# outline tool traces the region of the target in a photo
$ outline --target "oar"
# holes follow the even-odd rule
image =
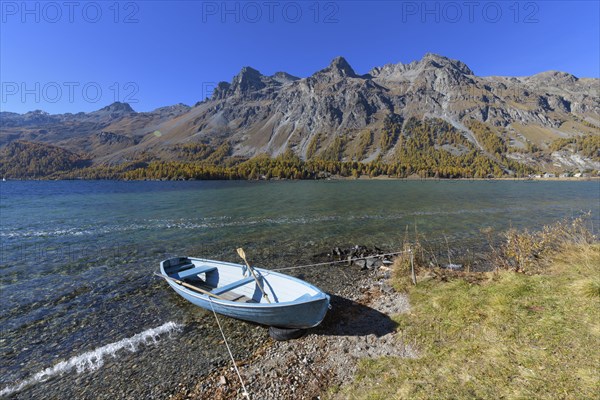
[[[271,303],[268,296],[263,287],[259,281],[254,271],[250,266],[246,258],[245,251],[241,248],[237,248],[237,252],[239,256],[243,259],[248,269],[253,276],[257,284],[263,295],[263,299],[264,297],[268,303]]]
[[[154,275],[161,277],[167,280],[170,280],[178,284],[190,289],[209,296],[217,298],[217,299],[226,300],[226,299],[221,296],[215,294],[197,287],[189,284],[180,280],[155,272],[154,271]]]

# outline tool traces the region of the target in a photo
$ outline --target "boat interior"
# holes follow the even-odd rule
[[[201,294],[203,290],[225,300],[244,303],[266,303],[261,290],[252,274],[242,265],[192,258],[183,257],[170,259],[163,262],[164,271],[170,277],[186,283],[198,289]],[[311,297],[318,293],[305,285],[299,284],[279,274],[265,273],[254,268],[258,280],[268,296],[271,303],[277,303],[298,300]]]
[[[253,297],[249,297],[245,294],[239,293],[235,290],[245,285],[255,287],[256,283],[252,275],[236,280],[228,284],[219,287],[213,283],[219,282],[218,276],[219,272],[216,266],[210,265],[203,265],[197,266],[193,263],[189,262],[181,265],[177,271],[168,275],[174,278],[185,282],[193,286],[218,296],[222,299],[236,302],[251,303],[255,303],[260,302],[260,297],[256,301]]]

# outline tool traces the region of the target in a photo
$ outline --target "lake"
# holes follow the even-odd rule
[[[0,395],[17,398],[104,398],[127,397],[162,398],[176,391],[180,382],[188,386],[209,370],[229,362],[212,315],[192,306],[175,295],[166,284],[152,275],[161,260],[178,254],[237,261],[236,247],[243,247],[250,261],[265,268],[288,267],[312,261],[314,256],[337,246],[368,245],[392,251],[400,248],[404,238],[417,232],[432,246],[479,250],[488,244],[480,229],[491,227],[498,233],[511,227],[537,229],[558,219],[592,211],[591,225],[598,227],[600,189],[599,182],[441,181],[360,180],[356,181],[303,181],[247,182],[204,181],[174,182],[54,181],[16,181],[0,182],[1,352]],[[222,318],[223,328],[234,340],[235,357],[244,357],[268,337],[264,328]],[[301,275],[326,291],[335,292],[335,273],[339,266]]]

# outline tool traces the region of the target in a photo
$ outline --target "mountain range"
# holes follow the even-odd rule
[[[477,76],[465,63],[434,54],[427,54],[420,60],[405,64],[389,64],[374,68],[365,74],[358,74],[344,58],[338,56],[325,68],[303,79],[281,71],[267,77],[251,67],[245,67],[229,82],[219,82],[211,97],[190,106],[179,104],[160,108],[150,112],[135,112],[129,104],[116,102],[95,112],[51,115],[39,110],[23,114],[0,112],[0,147],[5,149],[15,144],[58,147],[93,166],[119,165],[137,160],[182,161],[181,147],[217,149],[227,143],[225,159],[241,161],[264,155],[274,158],[290,151],[304,161],[330,155],[335,147],[334,161],[345,161],[394,163],[399,156],[399,149],[412,134],[407,128],[408,121],[442,122],[459,134],[458,140],[439,141],[431,145],[456,157],[472,148],[501,165],[507,173],[511,172],[506,162],[510,160],[542,172],[576,172],[600,170],[600,80],[596,78],[578,78],[565,72],[549,71],[526,77]],[[8,154],[4,152],[4,173],[8,173]],[[10,154],[13,158],[18,150],[12,149]]]

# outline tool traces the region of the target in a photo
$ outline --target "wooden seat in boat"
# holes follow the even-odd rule
[[[172,275],[172,277],[178,279],[182,280],[186,278],[199,275],[199,274],[211,272],[216,270],[217,268],[216,267],[208,266],[199,266],[193,268],[181,271],[178,272]]]
[[[246,284],[255,280],[254,279],[251,275],[250,277],[245,278],[231,283],[222,287],[218,287],[214,289],[211,291],[213,294],[220,295],[224,293],[232,290],[238,287]]]

